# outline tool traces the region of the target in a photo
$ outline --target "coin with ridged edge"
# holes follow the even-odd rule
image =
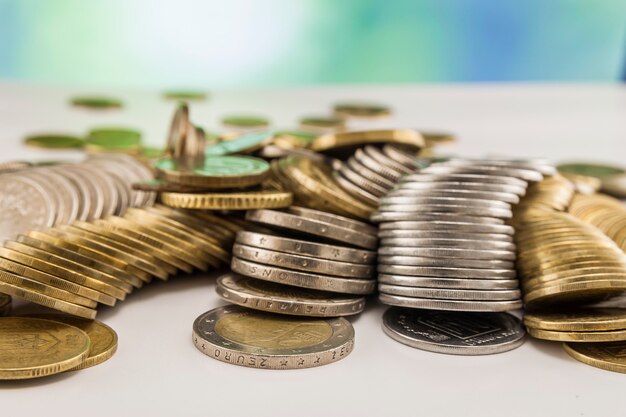
[[[597,368],[614,372],[626,373],[626,341],[618,341],[620,342],[598,343],[566,343],[563,345],[566,352],[573,358],[583,363]]]
[[[201,315],[194,321],[192,339],[196,347],[203,353],[210,357],[230,364],[261,369],[299,369],[320,366],[332,363],[344,358],[351,352],[354,344],[354,329],[348,321],[342,318],[326,319],[293,317],[252,310],[237,306],[228,306],[215,309]]]
[[[529,335],[535,338],[540,339],[553,341],[581,343],[598,342],[607,342],[626,341],[626,329],[601,331],[585,331],[581,332],[561,331],[556,331],[539,329],[528,327],[527,330]]]
[[[195,193],[161,192],[161,199],[162,203],[171,207],[189,209],[230,210],[271,209],[288,207],[292,202],[292,195],[290,192],[272,191],[256,191],[254,192],[214,193]]]
[[[522,308],[522,301],[518,299],[506,301],[489,301],[436,299],[432,298],[423,298],[392,295],[384,293],[379,293],[379,300],[384,304],[395,306],[419,309],[454,311],[471,312],[500,312],[516,310]]]
[[[66,371],[80,365],[84,362],[88,355],[90,347],[90,339],[85,332],[76,327],[63,323],[47,320],[23,317],[5,317],[0,319],[0,380],[12,380],[38,378]]]
[[[332,294],[325,292],[310,290],[277,284],[255,279],[232,273],[229,273],[218,278],[216,290],[219,295],[226,300],[244,307],[275,313],[300,316],[319,317],[335,317],[353,315],[362,312],[365,306],[365,297],[351,297]]]
[[[500,353],[512,350],[522,345],[524,341],[525,332],[520,320],[508,313],[485,313],[455,312],[420,310],[392,307],[386,311],[383,317],[383,330],[391,338],[401,343],[423,350],[440,353],[463,355],[483,355]]]
[[[589,308],[585,309],[578,309],[569,311],[528,313],[524,315],[524,324],[528,327],[539,329],[557,331],[568,331],[577,332],[598,331],[617,330],[626,329],[626,309],[618,308]]]
[[[479,301],[507,301],[519,299],[521,295],[519,289],[503,290],[478,290],[434,288],[409,287],[383,284],[381,283],[378,287],[379,292],[394,295],[409,297],[454,300]]]

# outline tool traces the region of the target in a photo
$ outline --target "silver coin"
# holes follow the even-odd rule
[[[37,171],[41,169],[40,173],[49,181],[54,182],[56,191],[62,200],[65,208],[65,216],[61,219],[56,219],[58,220],[56,224],[69,224],[73,222],[77,219],[80,207],[80,192],[74,184],[73,182],[52,167],[53,168],[43,168],[32,170]]]
[[[338,171],[339,175],[343,177],[368,193],[373,195],[378,198],[382,197],[387,193],[388,189],[377,184],[365,177],[356,172],[350,167],[344,164]]]
[[[365,154],[369,157],[376,161],[381,165],[387,168],[392,170],[401,176],[405,174],[409,174],[415,171],[416,167],[408,167],[396,161],[383,153],[379,148],[369,145],[362,148]]]
[[[94,179],[89,170],[85,170],[82,166],[77,164],[78,165],[65,165],[61,167],[64,173],[72,178],[77,184],[83,195],[82,198],[88,202],[83,202],[82,210],[87,209],[87,213],[81,212],[78,219],[86,221],[101,218],[104,207],[104,196],[103,191],[98,181]]]
[[[329,222],[307,218],[301,216],[274,210],[249,210],[246,214],[246,220],[280,228],[286,230],[315,236],[334,241],[340,242],[367,249],[376,249],[377,245],[377,237],[367,231],[363,232],[343,227],[338,226]]]
[[[512,185],[524,189],[526,189],[528,185],[526,181],[509,176],[501,176],[481,174],[463,173],[425,173],[421,171],[417,173],[404,176],[400,181],[401,184],[405,183],[420,182],[434,183],[442,181],[447,182],[453,181],[466,182],[472,182],[484,184],[499,184]]]
[[[392,230],[404,230],[445,231],[468,233],[489,233],[504,234],[513,236],[515,230],[512,226],[501,224],[480,224],[472,222],[450,221],[440,220],[436,218],[431,218],[424,221],[394,221],[381,223],[379,227],[381,231]]]
[[[523,304],[521,300],[501,301],[473,301],[436,299],[398,296],[384,293],[379,293],[379,299],[383,304],[418,309],[440,310],[447,311],[478,312],[500,312],[516,310],[522,308]]]
[[[370,294],[374,292],[376,287],[376,280],[355,279],[329,276],[325,275],[294,271],[252,262],[233,257],[231,263],[231,270],[242,275],[263,280],[299,287],[339,293],[350,294]]]
[[[329,293],[292,287],[246,277],[232,273],[228,273],[218,278],[216,288],[217,293],[226,300],[238,305],[253,309],[283,314],[313,317],[337,317],[358,314],[363,311],[365,304],[365,298],[340,295],[334,295]]]
[[[252,310],[237,306],[227,306],[214,309],[201,315],[194,321],[192,339],[195,345],[201,352],[214,359],[235,365],[263,369],[299,369],[320,366],[332,363],[344,358],[352,351],[354,343],[354,328],[345,318],[324,319],[298,318]],[[280,341],[276,339],[277,334],[281,335]]]
[[[424,173],[441,174],[480,174],[494,176],[505,176],[522,179],[526,181],[537,182],[543,180],[543,176],[539,171],[515,168],[473,165],[464,167],[448,166],[441,164],[431,165],[420,172]]]
[[[382,273],[398,275],[438,277],[440,278],[495,279],[499,280],[504,279],[515,279],[517,276],[517,271],[514,269],[504,269],[490,268],[492,269],[449,267],[443,261],[440,266],[433,267],[378,264],[378,271]]]
[[[68,210],[66,206],[68,200],[58,192],[60,185],[53,179],[48,181],[47,177],[40,172],[33,169],[29,169],[19,173],[20,175],[31,178],[47,190],[54,202],[55,212],[55,217],[53,225],[60,224],[67,224],[63,221],[68,218]]]
[[[443,258],[400,256],[392,256],[380,255],[378,258],[378,265],[399,265],[410,266],[433,267],[439,267],[443,265],[447,267],[467,268],[488,269],[515,269],[515,264],[513,261],[492,259],[488,260],[462,259],[449,257]]]
[[[420,213],[418,214],[433,212],[454,213],[469,216],[474,216],[478,217],[482,216],[508,219],[513,217],[511,209],[494,208],[462,205],[455,205],[451,203],[443,203],[441,204],[386,204],[382,203],[378,208],[378,212],[407,213]]]
[[[436,182],[401,182],[393,189],[406,191],[411,190],[435,190],[439,191],[452,190],[464,190],[480,192],[492,192],[509,194],[513,194],[519,196],[524,196],[527,188],[514,185],[500,184],[491,184],[479,182],[463,181],[438,181]]]
[[[127,207],[136,207],[142,205],[144,197],[143,192],[132,189],[132,183],[141,181],[147,179],[137,171],[130,160],[130,156],[118,154],[101,154],[89,158],[86,162],[102,167],[108,173],[116,177],[124,186],[124,194],[128,195],[128,200]]]
[[[526,170],[532,170],[537,171],[546,176],[554,176],[557,172],[555,167],[550,165],[545,161],[519,160],[493,159],[465,159],[451,158],[444,162],[449,166],[466,166],[481,165],[497,167],[514,168],[518,168]]]
[[[377,160],[373,158],[363,149],[357,149],[353,156],[358,162],[372,171],[378,173],[378,174],[391,182],[391,184],[395,184],[403,174],[403,173],[391,168],[386,165],[381,163]]]
[[[67,168],[67,166],[62,166],[53,168],[57,173],[63,176],[72,183],[73,187],[78,191],[78,207],[76,219],[84,221],[88,219],[91,209],[91,205],[94,199],[91,186],[85,178],[77,173],[77,172]]]
[[[508,260],[512,261],[516,260],[516,252],[500,250],[478,250],[454,248],[425,248],[403,247],[389,247],[381,246],[378,250],[379,257],[382,255],[419,257],[442,258],[448,258],[448,257],[461,259],[492,260]]]
[[[52,191],[47,187],[42,186],[39,182],[30,177],[19,174],[5,174],[0,177],[0,244],[6,240],[15,238],[18,234],[28,230],[39,230],[50,227],[54,224],[57,213],[57,208]]]
[[[421,207],[431,205],[448,205],[465,207],[510,210],[512,205],[502,201],[455,197],[430,197],[393,195],[392,192],[381,199],[381,206],[394,205],[412,205]],[[416,210],[407,210],[411,212]]]
[[[301,255],[330,260],[364,264],[371,264],[375,262],[376,258],[376,252],[339,246],[306,241],[265,234],[243,231],[238,231],[236,238],[236,242],[245,245],[273,250],[292,254]]]
[[[435,190],[403,189],[400,188],[391,190],[382,201],[387,201],[394,200],[397,204],[403,201],[410,204],[412,199],[443,198],[465,198],[473,200],[498,201],[511,204],[515,204],[519,203],[519,196],[513,193],[491,192],[479,191],[463,189],[456,189],[452,188],[443,190]]]
[[[114,214],[118,206],[120,197],[118,193],[118,190],[113,180],[104,170],[97,166],[92,166],[86,163],[77,164],[77,168],[90,173],[90,177],[99,188],[98,196],[102,196],[102,211],[100,216],[93,218],[95,219],[102,218]]]
[[[118,201],[118,205],[116,206],[114,214],[117,216],[122,216],[126,211],[130,205],[132,197],[131,192],[124,180],[119,176],[115,174],[109,172],[108,174],[111,179],[112,180],[119,198]]]
[[[396,180],[389,179],[370,169],[361,163],[355,158],[351,157],[347,161],[346,165],[354,172],[374,183],[386,190],[392,189],[396,182]]]
[[[391,145],[385,145],[382,149],[383,154],[395,161],[401,164],[410,169],[415,170],[421,167],[418,158],[414,155],[404,151],[395,146]]]
[[[492,217],[468,216],[459,213],[447,213],[435,212],[427,213],[405,212],[400,213],[388,212],[374,212],[369,219],[373,222],[383,224],[387,222],[458,222],[474,224],[504,225],[506,220]]]
[[[378,274],[378,280],[379,284],[386,284],[398,286],[430,288],[466,289],[485,290],[494,290],[519,289],[519,282],[517,279],[491,280],[469,279],[449,278],[417,277],[411,276],[387,274]]]
[[[290,206],[287,210],[291,213],[307,218],[326,222],[349,229],[360,232],[368,233],[372,235],[377,235],[377,227],[372,226],[364,222],[326,212],[298,206]]]
[[[403,247],[425,247],[434,248],[438,247],[471,249],[476,250],[497,250],[516,251],[515,243],[498,241],[490,241],[455,239],[437,239],[415,238],[384,238],[380,240],[380,246]]]
[[[412,287],[383,284],[379,284],[378,289],[380,293],[409,297],[445,300],[484,301],[504,301],[519,300],[521,296],[520,289],[504,290],[477,290],[455,289],[429,288]]]
[[[333,177],[344,191],[361,201],[372,206],[377,207],[381,198],[370,193],[353,183],[348,179],[343,176],[339,171],[333,172]]]
[[[453,230],[447,230],[439,231],[435,228],[428,230],[408,230],[390,229],[380,230],[378,234],[379,239],[386,238],[401,238],[424,239],[458,239],[484,241],[513,242],[513,236],[506,234],[482,233],[469,233],[457,232]]]
[[[401,343],[423,350],[440,353],[463,355],[480,355],[502,353],[517,348],[523,344],[525,336],[525,331],[521,321],[514,316],[506,313],[491,314],[487,313],[448,312],[442,311],[415,310],[392,307],[385,312],[383,318],[383,330],[391,338]]]
[[[317,273],[339,277],[344,277],[362,279],[372,279],[374,276],[374,269],[373,265],[351,263],[315,258],[309,256],[289,254],[235,243],[232,249],[233,255],[239,258],[267,265],[293,270]]]

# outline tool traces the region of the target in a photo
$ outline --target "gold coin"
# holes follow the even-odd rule
[[[575,282],[555,283],[555,285],[540,287],[535,290],[528,292],[524,295],[524,301],[528,309],[531,309],[558,303],[580,303],[598,301],[607,297],[618,295],[626,291],[626,279],[615,280],[607,279],[594,280]]]
[[[83,363],[76,367],[69,370],[76,370],[88,368],[102,363],[111,358],[117,350],[118,344],[118,338],[117,334],[112,328],[97,320],[89,320],[65,315],[55,314],[33,314],[28,316],[67,324],[78,328],[86,333],[90,340],[90,347],[88,356]]]
[[[7,380],[26,379],[42,377],[66,371],[80,365],[87,358],[90,347],[90,341],[88,335],[83,331],[73,326],[58,322],[40,319],[21,317],[6,317],[0,319],[0,380]]]
[[[566,343],[563,345],[565,350],[570,356],[579,361],[591,366],[602,369],[615,372],[626,373],[626,342],[620,341],[621,342],[603,343]]]
[[[215,218],[215,221],[200,218],[181,210],[174,209],[161,205],[156,206],[144,207],[144,212],[150,213],[165,218],[167,222],[174,224],[182,224],[195,231],[204,238],[212,242],[221,246],[225,243],[231,243],[235,235],[233,231],[221,223],[224,219],[207,213],[210,218]]]
[[[292,202],[292,195],[290,192],[268,191],[259,191],[255,192],[215,193],[173,193],[167,192],[161,193],[161,201],[166,205],[177,208],[194,209],[225,210],[245,210],[266,208],[271,209],[288,207]]]
[[[391,110],[388,106],[374,103],[354,102],[350,103],[339,103],[334,106],[334,112],[338,117],[347,118],[355,117],[364,118],[375,118],[386,117],[391,114]]]
[[[411,129],[399,129],[395,130],[373,130],[353,132],[347,132],[331,133],[320,136],[311,142],[310,149],[318,152],[322,152],[344,148],[352,149],[370,144],[390,144],[403,145],[415,151],[425,146],[425,141],[420,133]]]
[[[12,305],[12,298],[8,295],[0,293],[0,316],[6,316],[10,314]]]
[[[424,131],[420,130],[420,132],[423,137],[425,141],[426,146],[429,147],[435,146],[441,144],[446,144],[453,143],[457,140],[454,135],[450,133],[442,132]]]
[[[528,330],[529,335],[538,339],[565,342],[613,342],[626,340],[626,329],[607,331],[589,331],[581,332],[559,331],[537,329],[529,327]]]
[[[598,308],[596,309],[588,309],[574,310],[566,312],[532,313],[525,314],[524,319],[524,324],[528,327],[539,329],[555,331],[584,332],[598,331],[621,330],[626,329],[626,310],[617,308]]]
[[[115,305],[116,299],[113,295],[106,293],[113,287],[94,279],[71,270],[17,251],[6,248],[0,248],[0,256],[10,260],[27,266],[34,269],[70,282],[77,285],[78,291],[75,292],[84,297],[89,298],[100,303],[111,306]],[[37,280],[37,278],[31,275],[25,275],[31,278]],[[59,287],[67,290],[67,288]]]

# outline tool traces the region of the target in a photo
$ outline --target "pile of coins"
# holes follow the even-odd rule
[[[585,195],[577,194],[572,200],[568,210],[570,213],[583,221],[596,227],[615,242],[622,250],[626,250],[626,208],[622,201],[602,194]]]
[[[20,233],[31,230],[39,230],[58,225],[70,224],[76,221],[90,221],[112,215],[123,215],[128,208],[152,205],[155,200],[155,193],[131,190],[131,184],[135,181],[142,181],[152,178],[151,171],[133,158],[122,155],[106,155],[94,156],[81,163],[52,165],[39,167],[23,167],[0,175],[0,188],[2,208],[0,219],[0,241],[11,239]]]

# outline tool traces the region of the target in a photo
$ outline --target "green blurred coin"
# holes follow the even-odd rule
[[[235,116],[227,116],[222,119],[222,123],[224,126],[238,128],[263,128],[269,126],[269,120],[266,118],[254,116],[237,115]]]
[[[35,135],[27,137],[23,141],[25,145],[33,147],[49,149],[74,149],[81,148],[85,145],[85,141],[81,138],[75,136],[67,135],[46,134],[44,135]]]
[[[139,151],[141,147],[141,132],[132,129],[122,128],[98,128],[90,130],[86,142],[86,146],[88,150],[99,151],[105,151],[110,152],[115,151],[119,151],[123,152],[128,151]]]
[[[389,116],[391,113],[391,109],[387,106],[381,104],[360,102],[353,102],[349,103],[339,103],[334,106],[335,115],[345,118],[348,117],[354,117],[373,118]]]
[[[273,137],[272,132],[250,132],[236,137],[235,139],[223,141],[205,149],[205,155],[226,155],[238,153],[247,153],[257,150],[271,141]]]
[[[186,101],[195,100],[205,100],[208,95],[206,92],[195,90],[171,90],[163,93],[163,98],[170,100]]]
[[[344,119],[337,117],[305,117],[300,119],[300,124],[301,128],[305,129],[309,128],[318,129],[342,129],[345,127],[345,123]]]
[[[121,100],[113,98],[100,96],[82,96],[78,97],[71,98],[71,103],[73,106],[90,108],[95,109],[121,108],[123,104]]]
[[[603,164],[599,164],[580,162],[572,163],[561,164],[557,166],[558,171],[562,172],[601,178],[607,177],[612,175],[621,174],[626,172],[623,168],[615,166]]]

